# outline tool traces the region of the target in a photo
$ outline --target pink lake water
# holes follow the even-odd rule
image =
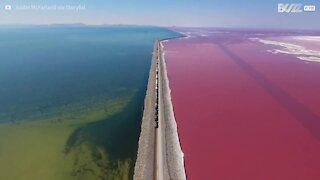
[[[273,49],[286,50],[286,47],[263,43],[259,40],[268,40],[293,44],[296,41],[286,37],[289,35],[285,32],[230,31],[211,29],[174,29],[177,31],[186,34],[186,38],[171,40],[164,43],[165,49],[165,56],[175,116],[177,122],[180,141],[185,157],[185,165],[187,178],[193,180],[213,179],[230,180],[320,180],[320,62],[313,62],[301,60],[297,56],[318,57],[316,53],[320,50],[315,41],[299,41],[298,45],[308,49],[312,46],[313,54],[271,53]],[[293,33],[289,36],[304,36],[304,34]],[[316,36],[315,32],[307,35]]]

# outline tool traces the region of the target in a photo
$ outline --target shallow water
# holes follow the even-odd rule
[[[137,143],[139,135],[143,101],[148,75],[153,46],[156,39],[178,36],[173,32],[162,28],[148,27],[77,27],[38,26],[40,27],[0,27],[0,34],[0,170],[0,179],[60,179],[131,179],[137,148]]]

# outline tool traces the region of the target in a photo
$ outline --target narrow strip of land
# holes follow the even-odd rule
[[[167,162],[166,155],[166,151],[165,126],[166,118],[164,109],[163,86],[163,72],[162,67],[163,69],[163,63],[160,61],[163,61],[161,48],[160,43],[160,41],[157,45],[157,68],[156,73],[157,95],[156,109],[158,117],[156,119],[156,132],[155,130],[156,136],[156,142],[155,140],[156,145],[155,154],[156,154],[155,163],[157,168],[156,175],[156,180],[159,180],[170,179],[169,175]]]
[[[173,179],[182,180],[186,179],[183,164],[183,155],[181,150],[177,133],[177,129],[174,117],[170,94],[169,86],[163,54],[163,48],[161,43],[159,40],[155,45],[153,53],[152,62],[149,77],[148,87],[145,100],[144,111],[141,128],[141,132],[139,142],[139,147],[135,170],[134,179],[141,180],[139,179],[168,180]]]

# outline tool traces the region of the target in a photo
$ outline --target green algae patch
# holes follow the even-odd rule
[[[105,179],[105,167],[100,164],[111,162],[108,153],[105,149],[97,147],[97,149],[93,148],[95,145],[84,140],[85,138],[70,150],[70,152],[66,153],[66,144],[74,132],[81,127],[85,127],[88,123],[102,121],[100,122],[108,121],[109,118],[122,111],[127,105],[130,99],[128,97],[119,99],[106,102],[103,106],[97,106],[86,112],[79,112],[79,114],[66,113],[65,115],[41,120],[12,122],[4,123],[0,124],[0,179],[31,180],[53,179],[51,180],[61,179]],[[115,172],[110,170],[116,179],[128,179],[130,160],[114,162],[118,164]]]

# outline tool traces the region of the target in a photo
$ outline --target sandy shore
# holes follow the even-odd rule
[[[164,53],[163,46],[162,42],[160,42],[160,55],[161,53],[160,61],[161,71],[160,77],[162,77],[161,81],[162,87],[162,98],[164,106],[163,110],[165,115],[165,130],[166,148],[165,146],[166,152],[166,156],[170,179],[175,180],[185,180],[186,178],[185,170],[184,165],[183,152],[182,152],[179,140],[177,126],[176,121],[174,115],[173,107],[171,97],[171,91],[169,86],[169,82],[167,74],[166,65],[164,57]]]
[[[134,173],[134,180],[148,180],[154,179],[154,159],[155,153],[154,155],[155,133],[155,120],[156,116],[155,115],[156,111],[154,107],[156,102],[156,91],[155,87],[156,83],[156,70],[157,48],[157,43],[155,43],[150,71],[149,76],[147,89],[144,104],[144,109],[142,122],[141,127],[141,131],[139,141],[139,145],[136,163]]]

